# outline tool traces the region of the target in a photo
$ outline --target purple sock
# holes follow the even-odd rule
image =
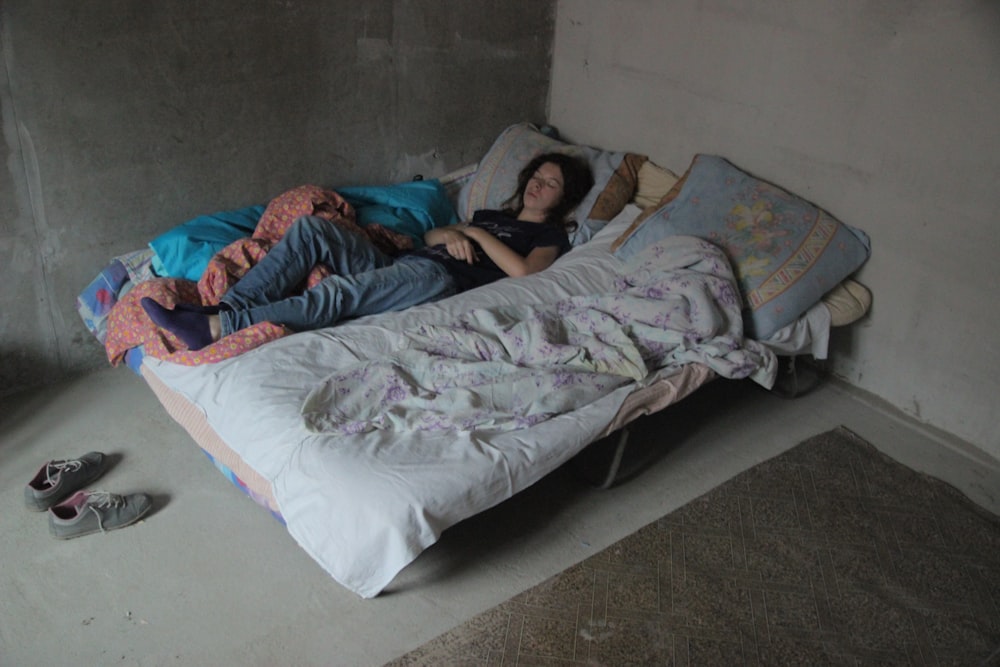
[[[205,306],[196,304],[192,304],[177,302],[172,309],[177,312],[189,312],[210,315],[218,314],[222,308],[218,305],[212,306]]]
[[[207,313],[179,308],[172,310],[168,309],[149,297],[143,297],[140,302],[142,307],[155,324],[173,333],[193,351],[199,350],[215,342],[212,337]]]

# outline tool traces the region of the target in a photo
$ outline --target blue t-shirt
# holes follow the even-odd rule
[[[564,229],[551,224],[521,221],[503,211],[495,210],[478,210],[469,225],[484,229],[524,258],[534,249],[541,247],[557,247],[560,256],[571,248],[568,235]],[[455,280],[457,288],[462,291],[489,283],[507,276],[478,245],[473,242],[476,252],[477,261],[473,264],[451,257],[444,244],[421,248],[412,254],[429,258],[443,264]]]

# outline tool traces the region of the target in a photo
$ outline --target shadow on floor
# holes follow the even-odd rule
[[[763,390],[751,381],[733,381],[717,379],[704,386],[687,398],[658,412],[638,419],[628,426],[628,441],[622,452],[617,452],[623,432],[618,431],[590,445],[566,465],[582,481],[594,487],[606,488],[624,483],[636,477],[649,467],[683,444],[719,412],[721,406],[730,405],[745,398],[749,393]],[[616,463],[615,458],[620,455],[620,460]]]

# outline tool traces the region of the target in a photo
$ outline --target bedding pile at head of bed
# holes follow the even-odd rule
[[[500,281],[436,302],[296,335],[275,326],[245,344],[227,339],[227,351],[196,355],[160,331],[153,338],[134,305],[137,295],[168,289],[176,300],[208,303],[219,293],[202,288],[228,247],[245,248],[246,228],[235,238],[213,235],[210,255],[194,239],[193,223],[170,239],[173,255],[154,241],[143,270],[107,269],[84,294],[105,290],[110,312],[88,307],[94,327],[108,326],[104,341],[116,346],[112,361],[127,359],[141,348],[120,349],[127,326],[144,327],[142,371],[163,401],[221,467],[242,469],[252,494],[280,516],[297,542],[340,583],[364,597],[376,595],[446,528],[496,504],[528,486],[625,421],[680,399],[713,377],[748,378],[769,387],[775,375],[775,351],[825,351],[825,336],[838,308],[824,304],[824,296],[854,289],[845,279],[868,257],[868,237],[804,201],[714,156],[698,156],[681,179],[642,156],[570,145],[526,123],[506,129],[477,166],[438,180],[356,192],[312,190],[307,206],[329,212],[332,222],[380,224],[382,239],[417,239],[428,225],[447,224],[477,208],[494,207],[509,195],[522,164],[543,151],[562,150],[584,157],[592,165],[596,185],[578,209],[574,248],[542,273]],[[273,243],[258,233],[263,219],[300,214],[285,196],[262,208],[251,237]],[[175,263],[185,274],[151,277],[166,270]],[[256,211],[246,209],[234,217],[247,221]]]

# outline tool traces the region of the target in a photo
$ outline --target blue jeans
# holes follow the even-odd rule
[[[305,216],[296,220],[278,244],[222,297],[220,317],[223,336],[264,321],[285,325],[298,332],[331,326],[344,319],[402,309],[457,293],[453,278],[441,264],[425,257],[405,256],[395,260],[381,251],[366,238],[319,217]],[[316,264],[324,264],[334,272],[314,287],[293,296]]]

